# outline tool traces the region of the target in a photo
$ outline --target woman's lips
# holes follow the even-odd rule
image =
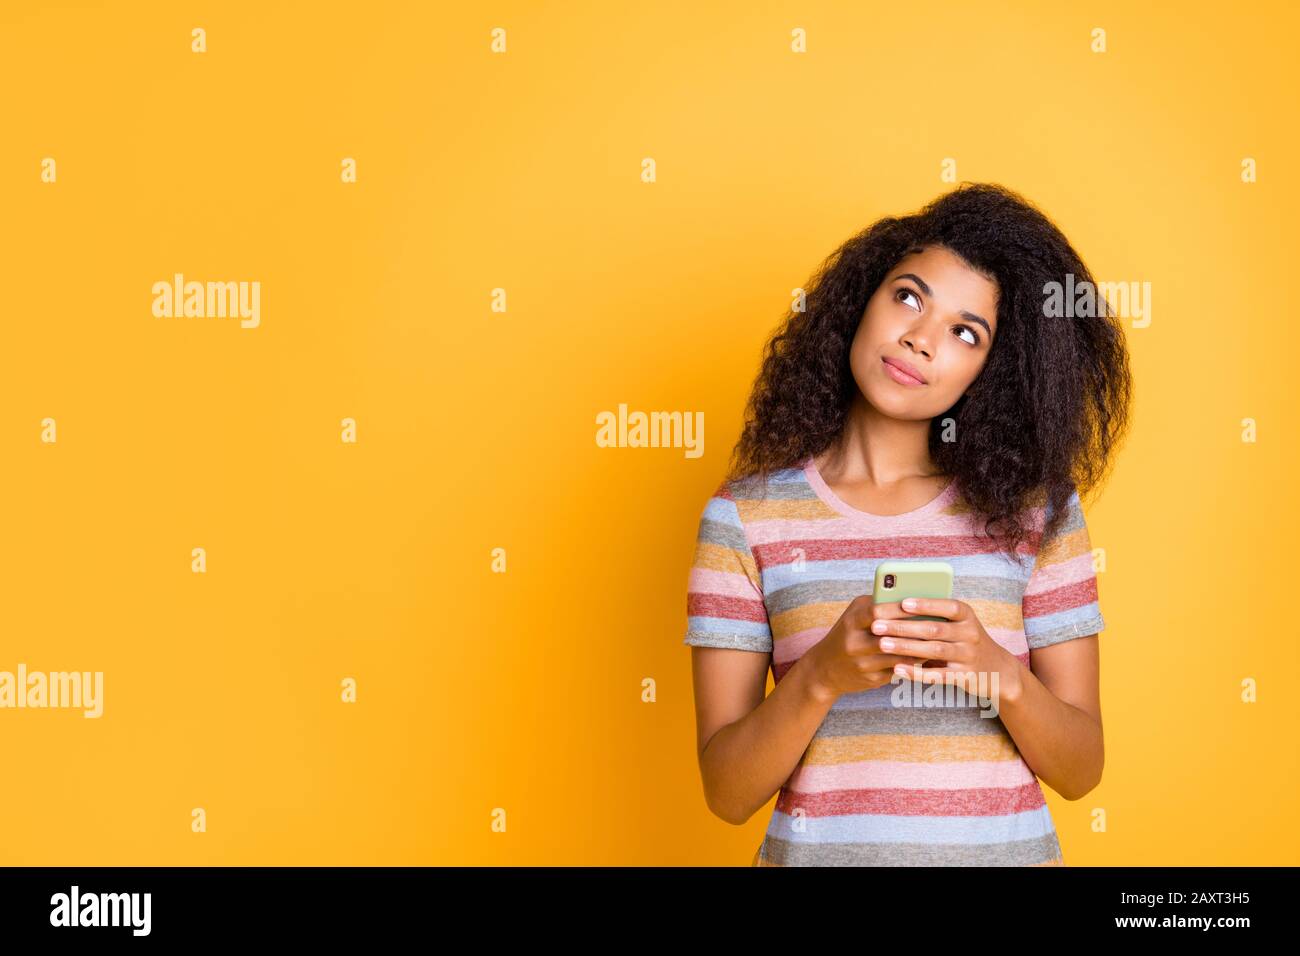
[[[888,358],[884,358],[882,361],[888,374],[897,382],[901,384],[913,386],[921,386],[927,384],[906,372]]]

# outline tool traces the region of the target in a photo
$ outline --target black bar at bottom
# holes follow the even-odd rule
[[[1183,941],[1193,936],[1228,944],[1259,933],[1279,936],[1294,925],[1294,868],[924,868],[440,867],[418,868],[0,868],[0,926],[6,940],[33,936],[93,945],[99,942],[317,940],[324,942],[404,940],[414,933],[463,934],[485,941],[522,933],[536,942],[615,944],[648,933],[666,945],[665,933],[771,943],[785,935],[807,946],[808,933],[826,931],[877,942],[882,938],[962,945],[1067,940],[1100,934]]]

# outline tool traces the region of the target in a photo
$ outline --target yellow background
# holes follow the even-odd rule
[[[995,180],[1022,192],[1055,218],[1101,280],[1152,282],[1153,324],[1128,331],[1137,383],[1134,429],[1111,482],[1087,511],[1093,544],[1108,553],[1100,583],[1106,772],[1101,786],[1076,803],[1048,794],[1068,864],[1298,864],[1295,563],[1297,437],[1291,288],[1297,203],[1295,12],[1286,4],[1056,4],[604,3],[4,3],[0,8],[0,252],[7,333],[0,354],[0,440],[4,470],[0,669],[104,670],[104,717],[88,721],[77,711],[0,711],[0,864],[749,864],[770,810],[735,829],[706,811],[696,763],[684,586],[701,509],[723,473],[763,342],[820,260],[874,218],[911,211],[941,193],[940,160],[954,157],[959,180]],[[151,316],[151,285],[178,272],[190,279],[261,281],[262,324]],[[595,415],[630,409],[705,412],[705,450],[596,448]],[[357,678],[358,703],[340,703],[340,680]],[[207,548],[208,573],[190,572],[191,548]],[[506,28],[508,53],[490,53],[491,28]],[[1242,679],[1258,681],[1259,703],[1240,703]],[[507,548],[508,573],[491,573],[492,548]],[[1239,181],[1245,156],[1258,160],[1258,183]],[[57,444],[38,440],[44,417],[57,419]],[[1108,52],[1090,52],[1092,27],[1106,28]],[[793,28],[807,29],[808,53],[789,51]],[[340,441],[342,418],[357,419],[358,443]],[[39,181],[44,157],[57,159],[58,183]],[[191,28],[207,30],[207,53],[191,53]],[[190,832],[192,808],[206,808],[208,832]],[[339,162],[351,156],[360,181],[343,185]],[[1242,418],[1258,421],[1258,443],[1241,442]],[[657,183],[640,182],[642,158],[657,160]],[[507,289],[508,312],[490,311],[492,289]],[[1093,809],[1105,808],[1107,833],[1090,831]],[[645,677],[657,680],[657,702],[640,700]]]

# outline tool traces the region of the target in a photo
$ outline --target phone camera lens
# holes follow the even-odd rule
[[[883,583],[885,589],[892,589],[895,584],[895,576],[892,574],[885,574]]]

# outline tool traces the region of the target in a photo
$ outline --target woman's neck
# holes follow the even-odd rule
[[[910,421],[891,418],[881,413],[859,394],[850,408],[840,440],[819,457],[819,471],[826,464],[825,471],[846,482],[863,482],[884,487],[911,478],[941,475],[929,452],[930,419]]]

